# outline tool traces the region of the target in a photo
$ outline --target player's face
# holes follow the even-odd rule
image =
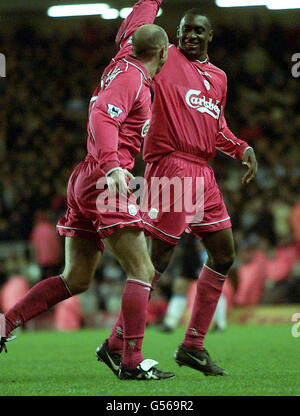
[[[181,50],[186,57],[191,60],[200,59],[205,59],[209,42],[212,40],[213,32],[207,19],[205,16],[195,15],[187,15],[181,20],[180,25],[178,29],[177,36],[179,40],[179,46]]]

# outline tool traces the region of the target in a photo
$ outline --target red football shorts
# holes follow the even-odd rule
[[[57,225],[57,230],[61,236],[86,238],[95,242],[103,253],[104,248],[104,244],[102,240],[118,230],[125,227],[134,227],[139,229],[143,229],[143,223],[135,197],[133,194],[128,198],[110,194],[106,188],[106,179],[104,173],[96,162],[82,162],[74,170],[69,180],[67,192],[67,210],[65,216],[60,219]]]
[[[179,241],[181,236],[184,232],[191,232],[200,239],[208,233],[224,229],[231,228],[231,222],[221,193],[217,185],[213,171],[206,161],[198,157],[179,152],[173,152],[157,162],[147,164],[145,175],[145,184],[142,207],[141,207],[144,226],[146,236],[160,239],[175,246]]]

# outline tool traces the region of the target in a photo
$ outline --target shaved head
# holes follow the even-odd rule
[[[135,32],[133,36],[132,43],[132,48],[134,53],[137,58],[150,59],[156,55],[159,50],[164,47],[168,48],[168,37],[164,29],[157,25],[153,24],[147,24],[138,28]]]

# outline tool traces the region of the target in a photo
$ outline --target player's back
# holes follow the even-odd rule
[[[98,161],[101,157],[97,148],[95,135],[92,130],[90,121],[92,112],[96,110],[98,112],[97,117],[100,123],[107,126],[107,131],[102,131],[106,136],[106,140],[109,141],[112,135],[118,134],[118,154],[121,168],[132,169],[134,164],[134,160],[140,149],[143,138],[148,130],[151,118],[151,108],[150,77],[148,72],[141,62],[125,52],[131,52],[130,44],[128,48],[122,48],[116,56],[104,70],[100,83],[94,92],[90,102],[89,111],[88,136],[87,140],[88,158]]]

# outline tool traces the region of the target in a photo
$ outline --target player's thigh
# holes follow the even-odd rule
[[[112,252],[118,260],[122,267],[129,277],[136,278],[151,283],[154,276],[154,268],[148,253],[146,239],[143,231],[134,228],[126,227],[119,230],[106,238],[106,242]]]
[[[94,241],[83,238],[77,237],[66,237],[65,242],[65,268],[63,274],[64,278],[68,280],[72,280],[77,279],[81,281],[90,281],[93,277],[98,264],[99,260],[101,256],[101,252],[98,245]]]

